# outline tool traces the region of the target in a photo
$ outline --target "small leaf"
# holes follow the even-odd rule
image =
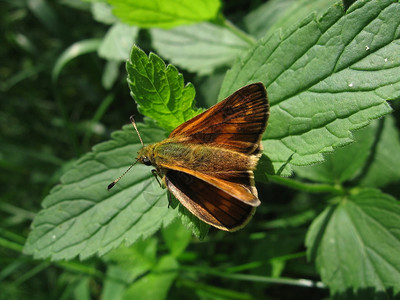
[[[149,238],[145,240],[139,240],[132,246],[128,248],[122,246],[108,253],[103,259],[107,264],[107,271],[102,292],[101,299],[120,299],[128,287],[134,280],[148,272],[156,266],[157,262],[157,240],[154,238]]]
[[[131,126],[125,126],[122,131],[113,132],[112,140],[95,146],[92,152],[85,155],[61,178],[61,185],[55,187],[43,201],[43,208],[36,216],[32,225],[32,231],[29,235],[23,252],[32,255],[36,258],[70,259],[78,255],[82,259],[96,254],[101,255],[117,247],[123,242],[128,246],[140,238],[145,238],[153,234],[163,226],[168,225],[177,215],[177,210],[169,209],[165,190],[161,189],[151,173],[151,169],[143,165],[136,165],[111,191],[107,191],[107,185],[114,179],[123,173],[134,160],[137,152],[141,147],[137,135]],[[151,129],[138,123],[140,131],[145,142],[156,140],[161,140],[164,136],[164,131],[156,128]]]
[[[196,115],[201,111],[192,109],[195,92],[193,85],[189,83],[185,87],[183,77],[174,66],[170,65],[166,68],[165,64],[157,55],[150,53],[149,57],[138,47],[134,46],[131,52],[130,59],[127,63],[128,81],[133,97],[138,104],[139,111],[144,115],[154,119],[160,126],[170,131]]]
[[[178,274],[178,269],[179,265],[173,256],[163,256],[158,263],[151,273],[141,278],[131,285],[127,290],[123,298],[124,299],[146,300],[151,299],[167,299],[167,295],[170,288],[173,282]]]
[[[120,23],[116,23],[109,29],[102,42],[98,50],[99,56],[103,58],[111,60],[115,60],[126,61],[129,56],[130,50],[136,39],[138,34],[138,28],[130,26]]]
[[[208,234],[210,227],[210,225],[204,222],[195,216],[190,212],[181,204],[179,204],[179,215],[181,219],[183,225],[193,233],[199,240],[203,240],[206,235]]]
[[[395,294],[400,291],[400,257],[398,251],[400,247],[400,203],[395,199],[377,190],[367,189],[354,194],[347,198],[342,198],[337,206],[328,207],[312,224],[307,235],[306,242],[308,257],[316,260],[316,264],[324,283],[330,287],[332,293],[343,293],[348,289],[356,292],[361,289],[371,288],[377,291],[383,291],[392,289]]]
[[[153,46],[161,56],[167,58],[176,65],[192,72],[197,72],[201,75],[205,75],[209,74],[218,67],[225,66],[230,66],[236,57],[245,50],[249,48],[249,44],[227,28],[210,23],[201,23],[193,25],[177,27],[169,30],[155,29],[151,30]]]
[[[358,1],[345,13],[342,6],[337,4],[320,17],[313,14],[294,27],[282,34],[278,32],[262,40],[234,65],[225,78],[219,98],[222,99],[241,87],[251,82],[261,81],[265,83],[271,106],[271,114],[268,127],[263,138],[264,153],[273,161],[276,171],[294,153],[291,163],[295,165],[305,165],[324,160],[322,153],[331,151],[352,141],[351,131],[365,126],[372,120],[389,113],[391,109],[386,101],[400,98],[400,45],[398,41],[400,34],[400,26],[398,19],[400,12],[400,2],[386,0],[384,1]]]
[[[114,84],[117,79],[118,79],[119,71],[121,63],[118,61],[113,60],[109,60],[105,65],[102,78],[102,84],[105,89],[109,90]]]
[[[167,227],[162,229],[162,233],[167,246],[169,248],[170,252],[174,257],[178,257],[186,248],[189,244],[191,240],[192,236],[190,231],[185,228],[180,221],[174,221]]]
[[[167,1],[159,0],[154,0],[150,1],[142,0],[107,0],[114,8],[112,13],[125,23],[145,28],[150,28],[154,27],[163,28],[171,28],[175,26],[200,22],[216,20],[220,9],[221,3],[217,0],[190,0],[192,1],[172,0]]]

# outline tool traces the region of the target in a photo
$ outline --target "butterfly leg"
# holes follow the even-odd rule
[[[151,171],[153,176],[154,176],[161,188],[164,188],[160,181],[159,182],[158,175],[159,175],[157,171],[157,170],[154,169]]]

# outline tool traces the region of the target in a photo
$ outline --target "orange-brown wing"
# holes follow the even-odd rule
[[[221,190],[232,197],[248,205],[256,207],[261,203],[258,198],[257,191],[254,185],[254,176],[251,170],[239,172],[231,171],[232,172],[227,171],[222,177],[220,173],[218,177],[206,174],[179,166],[162,164],[161,167],[167,169],[167,177],[171,170],[176,171],[183,174],[186,174],[191,177],[195,177]]]
[[[203,221],[217,228],[228,231],[234,231],[239,229],[246,225],[254,213],[255,208],[246,204],[220,189],[194,176],[179,171],[169,170],[165,177],[165,182],[168,188],[174,195],[190,212]]]
[[[179,142],[200,143],[210,144],[231,149],[246,154],[256,154],[259,149],[259,143],[262,135],[266,127],[269,114],[269,106],[265,86],[261,83],[255,83],[246,86],[238,90],[221,102],[215,105],[204,112],[179,126],[170,134],[169,138],[176,138]]]

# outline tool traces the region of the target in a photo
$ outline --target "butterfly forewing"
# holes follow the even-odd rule
[[[265,130],[269,114],[269,108],[265,86],[261,83],[254,83],[240,89],[221,102],[215,105],[206,111],[179,126],[171,133],[169,137],[179,139],[183,142],[191,143],[216,145],[220,147],[225,147],[241,153],[250,154],[255,154],[259,149],[259,144],[262,134]]]

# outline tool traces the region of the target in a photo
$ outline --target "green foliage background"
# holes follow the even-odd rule
[[[1,169],[0,214],[0,299],[297,299],[301,298],[386,299],[400,297],[400,207],[399,203],[400,149],[397,101],[400,97],[400,2],[391,0],[346,2],[301,0],[241,1],[151,1],[135,0],[79,1],[16,0],[0,2],[1,45],[0,86],[0,165]],[[130,114],[135,114],[145,144],[162,140],[174,128],[246,84],[258,81],[266,85],[271,106],[271,118],[262,142],[265,150],[256,173],[257,185],[262,203],[251,222],[243,230],[233,233],[220,232],[200,222],[175,202],[169,207],[165,189],[161,189],[146,166],[137,166],[108,193],[106,186],[132,163],[141,145],[131,125],[127,125]]]

